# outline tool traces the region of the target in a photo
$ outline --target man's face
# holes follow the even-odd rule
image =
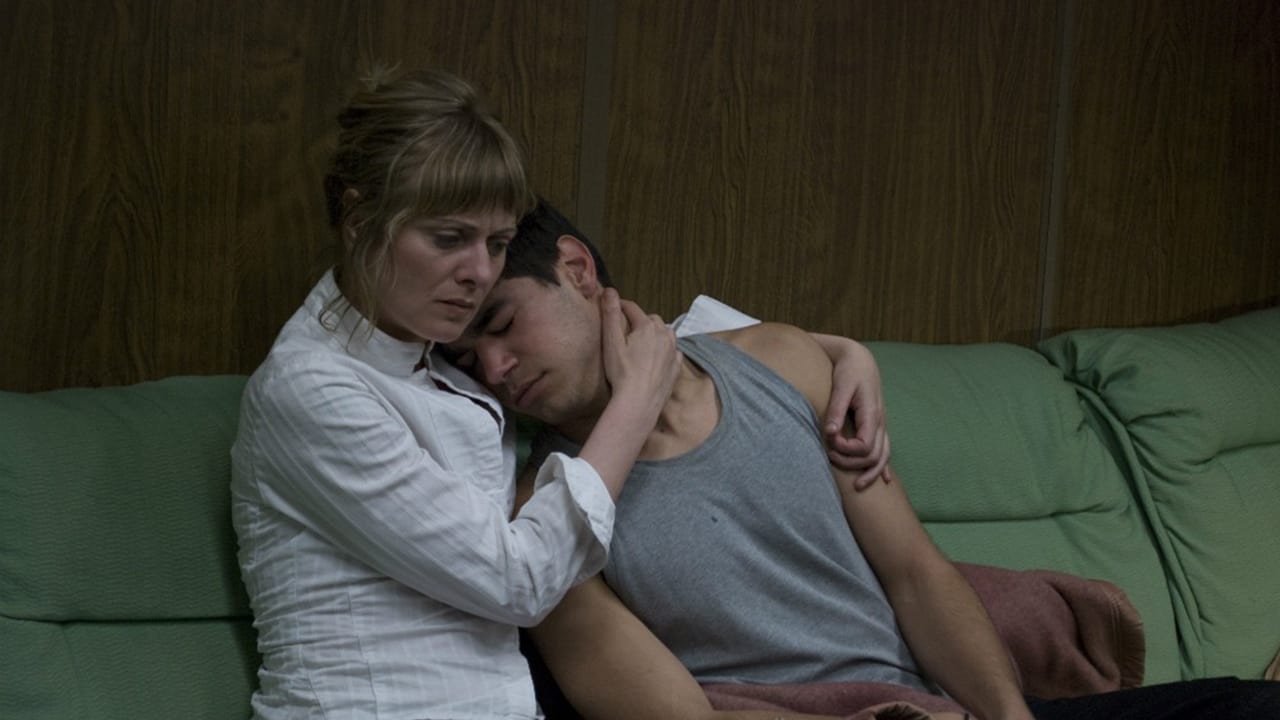
[[[500,281],[485,300],[472,327],[450,348],[458,355],[457,364],[486,386],[506,406],[560,428],[578,421],[593,422],[609,399],[601,357],[601,335],[598,299],[587,297],[560,272],[561,285],[549,285],[529,277]]]

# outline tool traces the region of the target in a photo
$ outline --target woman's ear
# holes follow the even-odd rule
[[[603,290],[596,273],[596,266],[594,258],[584,243],[574,236],[566,234],[556,239],[559,252],[558,268],[563,280],[589,298],[596,298]]]

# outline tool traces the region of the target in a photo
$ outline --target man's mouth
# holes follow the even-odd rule
[[[536,386],[543,375],[538,375],[531,380],[515,387],[511,392],[512,404],[519,409],[523,409],[526,405],[528,400],[532,399],[533,395],[530,391]]]

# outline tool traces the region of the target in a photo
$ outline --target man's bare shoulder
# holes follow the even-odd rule
[[[778,323],[761,323],[738,329],[714,333],[713,337],[733,345],[768,367],[803,393],[813,402],[825,403],[829,391],[832,369],[830,359],[810,334],[794,326]]]

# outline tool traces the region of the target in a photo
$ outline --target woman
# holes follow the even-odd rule
[[[555,455],[541,467],[534,496],[513,520],[514,430],[491,395],[433,354],[433,347],[457,339],[498,277],[518,218],[533,204],[517,145],[463,80],[431,70],[397,79],[374,77],[340,115],[337,151],[325,185],[339,258],[286,325],[244,392],[238,437],[232,449],[232,507],[242,573],[253,608],[262,663],[253,704],[255,717],[534,718],[538,713],[527,664],[519,652],[516,626],[535,624],[573,584],[599,571],[606,557],[617,495],[675,377],[679,362],[672,333],[661,322],[610,295],[603,325],[613,401],[577,460]]]

